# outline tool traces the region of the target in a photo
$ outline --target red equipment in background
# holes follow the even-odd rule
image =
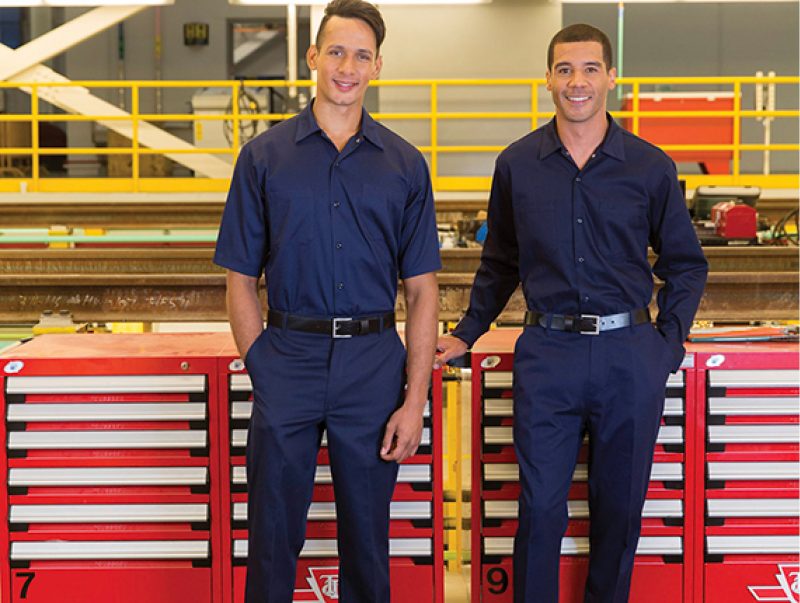
[[[219,599],[219,568],[212,563],[218,556],[219,481],[218,477],[215,342],[207,336],[175,335],[42,335],[0,358],[4,420],[0,422],[0,435],[5,444],[0,452],[0,542],[5,554],[0,569],[1,601],[41,603],[80,603],[111,600],[120,603],[191,601],[201,603]]]
[[[0,356],[0,402],[6,411],[0,430],[5,445],[0,452],[0,547],[9,554],[0,561],[0,602],[83,603],[90,601],[125,603],[219,603],[243,600],[244,564],[247,554],[244,449],[251,404],[251,385],[229,334],[43,335]],[[394,602],[443,602],[443,552],[441,424],[442,395],[440,370],[434,375],[423,444],[416,455],[401,465],[391,511],[391,571]],[[295,602],[327,603],[338,599],[335,513],[327,452],[323,447],[307,535],[296,578]]]
[[[512,384],[513,347],[520,330],[494,330],[483,336],[472,349],[473,417],[472,566],[472,601],[479,602],[510,603],[513,599],[512,566],[513,537],[516,529],[519,476],[511,439],[513,421]],[[691,372],[681,371],[667,383],[665,408],[644,513],[642,533],[637,553],[631,601],[640,602],[651,601],[653,592],[657,592],[659,603],[683,602],[691,583],[691,567],[696,553],[691,543],[691,518],[686,517],[686,509],[692,507],[696,475],[686,470],[685,459],[693,456],[695,443],[684,431],[688,392],[694,389]],[[587,498],[587,453],[585,447],[580,454],[569,497],[568,509],[570,521],[562,545],[560,587],[562,603],[578,603],[583,601],[585,579],[588,568],[589,538],[589,514]]]
[[[713,205],[711,212],[711,218],[715,228],[715,234],[726,239],[740,239],[751,240],[757,237],[757,212],[755,208],[740,202],[732,201],[725,201]]]
[[[691,344],[681,370],[667,382],[665,411],[643,518],[642,531],[632,580],[631,603],[673,602],[704,603],[775,601],[797,602],[800,551],[798,487],[799,462],[798,399],[800,375],[797,344],[736,344]],[[514,343],[520,333],[519,329],[491,330],[474,345],[472,357],[473,416],[472,565],[472,601],[505,603],[513,600],[512,551],[517,512],[518,472],[508,435],[513,419],[511,387]],[[568,506],[570,521],[562,546],[560,602],[582,602],[588,550],[584,457],[580,457]]]
[[[426,411],[423,440],[417,454],[401,464],[390,512],[390,568],[392,599],[394,603],[419,602],[440,603],[444,598],[443,567],[443,508],[441,438],[442,381],[440,370],[433,373],[429,405]],[[247,490],[244,454],[249,420],[252,408],[252,384],[233,345],[219,361],[221,413],[220,462],[223,483],[231,486],[222,489],[222,553],[223,603],[243,602],[247,559]],[[307,529],[307,539],[298,564],[294,602],[328,603],[338,599],[338,567],[334,499],[327,451],[323,437]]]
[[[729,145],[733,143],[734,117],[648,117],[639,118],[638,135],[656,145],[677,145],[724,144]],[[734,96],[732,92],[655,92],[657,93],[639,93],[639,111],[678,111],[732,111],[734,107]],[[694,162],[699,164],[704,174],[729,174],[733,151],[729,150],[687,150],[685,151],[666,151],[675,162]],[[633,97],[629,94],[624,97],[621,111],[633,111]],[[622,122],[625,129],[633,131],[633,118],[624,118]]]
[[[698,568],[694,600],[706,603],[773,601],[792,603],[798,600],[800,567],[798,563],[800,501],[800,443],[798,439],[798,395],[800,391],[797,344],[693,344],[697,361],[697,411],[706,421],[704,458],[705,482],[702,541],[705,555],[702,571]]]

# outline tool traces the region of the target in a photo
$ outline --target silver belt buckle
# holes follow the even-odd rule
[[[580,331],[581,334],[590,335],[598,335],[600,332],[600,327],[601,317],[598,315],[581,314],[580,318],[582,322],[586,319],[592,320],[593,322],[594,329],[586,331],[582,329]]]
[[[353,319],[349,317],[345,317],[341,318],[332,318],[332,328],[331,337],[335,339],[342,338],[352,338],[352,334],[339,334],[338,330],[340,323],[351,322]]]

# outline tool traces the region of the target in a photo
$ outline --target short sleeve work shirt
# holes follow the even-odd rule
[[[360,130],[340,152],[318,125],[309,106],[295,117],[268,130],[244,146],[236,165],[218,237],[214,263],[253,278],[265,274],[270,308],[286,312],[312,317],[365,316],[395,309],[398,276],[404,279],[441,269],[430,179],[424,158],[414,147],[363,112]]]

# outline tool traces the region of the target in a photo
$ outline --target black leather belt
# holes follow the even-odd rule
[[[603,316],[588,314],[572,315],[550,314],[533,311],[526,311],[524,322],[525,326],[539,326],[546,328],[592,335],[596,335],[603,331],[612,330],[651,321],[649,308],[640,308],[633,311]]]
[[[347,338],[374,333],[379,333],[395,325],[395,315],[393,311],[383,315],[357,318],[345,317],[338,317],[330,319],[319,319],[290,314],[275,310],[269,310],[267,322],[269,326],[318,334],[327,335],[333,338]]]

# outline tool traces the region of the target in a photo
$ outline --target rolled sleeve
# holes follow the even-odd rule
[[[259,277],[266,263],[269,249],[269,230],[266,198],[259,180],[257,166],[252,154],[252,145],[246,145],[242,150],[235,167],[219,230],[213,262],[220,266],[248,276]]]

